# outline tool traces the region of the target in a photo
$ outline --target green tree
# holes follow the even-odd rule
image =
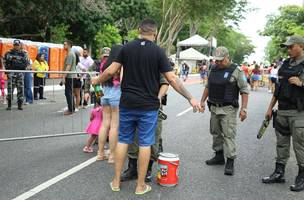
[[[283,56],[286,56],[286,51],[278,46],[285,41],[287,36],[293,35],[295,34],[304,36],[304,30],[303,26],[304,18],[304,6],[297,6],[293,5],[291,6],[286,6],[280,7],[279,11],[280,11],[278,15],[272,15],[268,16],[268,20],[264,29],[261,34],[265,36],[270,36],[271,40],[268,44],[265,51],[266,55],[266,59],[271,62]]]
[[[183,28],[185,24],[189,24],[189,29],[190,35],[193,35],[197,30],[200,24],[204,23],[206,19],[214,21],[214,19],[220,19],[218,21],[225,21],[230,20],[234,22],[240,20],[246,5],[247,5],[247,1],[243,0],[229,0],[225,1],[219,0],[152,0],[150,4],[153,16],[160,24],[159,32],[157,40],[158,44],[166,49],[169,54],[172,46],[176,41],[180,32]]]
[[[100,48],[106,47],[110,47],[114,44],[116,44],[121,43],[122,39],[122,38],[119,33],[119,29],[111,25],[104,25],[97,33],[94,40],[96,46],[96,48],[98,52]]]
[[[139,29],[134,29],[129,31],[128,32],[127,37],[125,38],[127,41],[131,41],[137,38],[138,38],[139,33],[138,30]]]
[[[57,43],[63,43],[66,38],[66,37],[68,33],[69,26],[65,24],[59,24],[55,26],[51,26],[51,35],[50,42]]]

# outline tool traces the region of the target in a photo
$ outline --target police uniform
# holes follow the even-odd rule
[[[17,88],[17,97],[18,109],[22,111],[22,105],[24,97],[24,74],[20,72],[16,73],[9,73],[11,72],[7,73],[7,98],[8,106],[7,110],[11,110],[11,103],[12,97],[14,90],[14,88]],[[29,60],[26,52],[22,50],[16,51],[18,50],[12,49],[5,54],[4,58],[5,64],[5,68],[8,70],[25,70],[29,64]],[[21,43],[19,40],[15,40],[13,45],[21,45]]]
[[[207,86],[208,92],[208,106],[211,113],[210,126],[210,132],[213,137],[213,142],[212,147],[216,154],[214,158],[206,161],[206,165],[221,165],[225,164],[225,156],[227,159],[225,170],[225,175],[233,175],[233,163],[236,156],[236,143],[235,143],[237,119],[237,114],[239,106],[238,99],[239,101],[239,94],[248,94],[249,92],[244,72],[234,64],[230,64],[229,67],[221,68],[216,64],[211,68]],[[224,47],[220,47],[216,49],[222,54],[228,56],[228,50]]]
[[[272,183],[285,182],[284,175],[285,171],[285,167],[290,156],[290,143],[292,138],[293,147],[299,169],[299,173],[296,179],[295,185],[294,185],[289,188],[293,191],[299,191],[304,190],[304,84],[304,52],[298,59],[286,59],[278,72],[279,82],[274,93],[274,97],[278,100],[278,110],[276,115],[274,115],[274,124],[277,140],[276,148],[277,152],[275,172],[271,176],[261,179],[265,183]],[[289,46],[297,43],[304,45],[304,39],[298,36],[291,36],[284,45]],[[291,77],[298,77],[302,82],[302,86],[298,86],[293,84],[290,84],[288,80]]]
[[[129,180],[129,176],[130,178],[131,176],[135,178],[137,177],[137,162],[139,150],[137,135],[136,133],[134,141],[131,145],[128,146],[128,159],[129,157],[128,169],[123,173],[122,177],[122,181]],[[159,114],[158,119],[158,121],[156,130],[155,135],[155,144],[151,146],[151,159],[149,163],[147,175],[148,179],[146,177],[146,181],[151,181],[151,174],[152,166],[154,161],[157,161],[161,144],[162,122],[163,120]],[[162,74],[160,80],[160,85],[167,84],[168,86],[168,83],[166,79],[165,79]],[[162,104],[166,106],[166,102],[162,101]],[[162,106],[161,105],[161,108],[162,110]]]

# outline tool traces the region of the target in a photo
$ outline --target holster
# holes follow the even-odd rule
[[[277,110],[273,110],[272,114],[273,116],[273,128],[281,134],[281,135],[286,136],[290,136],[291,134],[289,127],[290,126],[284,126],[277,121]]]
[[[297,98],[296,101],[297,106],[297,110],[300,112],[304,110],[304,99],[302,98]]]
[[[207,100],[207,105],[210,112],[211,112],[211,105],[210,101]]]
[[[161,100],[161,104],[163,105],[167,105],[167,94],[163,96]]]
[[[239,108],[239,102],[236,100],[235,99],[232,103],[232,106],[235,108]]]

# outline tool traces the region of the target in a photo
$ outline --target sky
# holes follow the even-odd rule
[[[239,27],[240,31],[251,39],[254,46],[256,46],[255,53],[249,56],[247,60],[249,62],[255,61],[259,62],[263,60],[264,54],[264,50],[270,38],[268,37],[263,37],[258,34],[258,31],[262,31],[266,24],[267,20],[266,16],[272,14],[279,14],[278,8],[282,6],[287,5],[303,5],[304,0],[248,0],[249,6],[257,9],[245,15],[245,19],[241,22]]]

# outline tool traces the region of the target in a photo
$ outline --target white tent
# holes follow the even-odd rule
[[[186,50],[180,52],[180,56],[179,59],[182,60],[208,60],[209,58],[209,57],[192,48],[190,48]],[[176,58],[176,54],[175,54],[171,56],[174,60]]]
[[[209,60],[209,57],[192,48],[190,48],[188,49],[181,52],[180,51],[180,55],[179,60],[184,62],[187,63],[190,68],[190,72],[192,72],[197,66],[197,61],[205,60]],[[175,62],[177,62],[176,58],[176,54],[173,55],[169,57]],[[177,66],[181,67],[181,65],[177,63]]]
[[[199,47],[206,46],[210,43],[207,40],[202,37],[198,35],[195,35],[185,40],[178,42],[177,45],[178,47],[182,46],[186,46]]]

